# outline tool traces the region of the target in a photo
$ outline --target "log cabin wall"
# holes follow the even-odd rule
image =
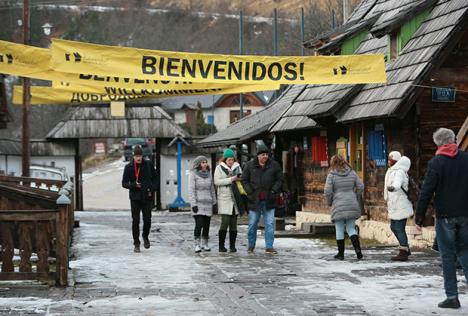
[[[309,146],[308,150],[304,151],[303,159],[304,173],[304,188],[303,211],[310,212],[328,214],[330,213],[330,208],[327,204],[324,197],[324,186],[329,171],[329,167],[322,167],[317,163],[312,161],[311,140],[311,136],[320,136],[320,130],[315,130],[307,134],[307,137]],[[327,134],[328,158],[329,159],[336,154],[336,141],[342,137],[348,138],[348,128],[340,124],[333,123],[335,124],[329,124],[326,130]]]
[[[434,155],[436,147],[432,139],[432,135],[435,130],[441,127],[452,129],[457,134],[468,115],[468,74],[468,31],[466,31],[463,36],[462,40],[448,56],[440,67],[429,75],[427,80],[422,85],[426,86],[445,87],[449,87],[456,88],[455,103],[450,103],[432,102],[432,90],[429,88],[422,88],[422,92],[417,100],[417,106],[419,110],[420,130],[419,136],[420,140],[421,160],[420,171],[422,176],[425,174],[428,162]]]

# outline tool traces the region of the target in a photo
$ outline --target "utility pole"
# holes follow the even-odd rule
[[[240,10],[239,17],[239,54],[242,55],[243,55],[243,30],[243,10]],[[243,106],[243,95],[244,94],[240,93],[239,98],[240,108],[240,112],[239,119],[242,119],[244,115]]]
[[[348,17],[348,0],[343,0],[343,24],[342,22],[343,26],[345,24]]]
[[[277,17],[277,8],[274,8],[273,15],[273,52],[274,56],[277,56],[278,54],[278,42]]]
[[[29,129],[28,114],[30,103],[30,79],[23,77],[23,100],[22,123],[22,177],[29,177],[30,173],[30,168],[29,170],[30,162],[29,133]],[[23,0],[23,45],[29,45],[30,39],[30,19],[29,4],[29,0]]]
[[[305,9],[301,8],[300,15],[300,30],[301,48],[301,55],[303,56],[305,55],[304,46],[305,37],[304,32],[304,10]]]

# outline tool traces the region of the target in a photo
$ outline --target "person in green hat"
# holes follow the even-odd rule
[[[234,150],[228,148],[223,151],[223,158],[216,168],[214,174],[214,183],[217,188],[218,204],[218,212],[221,217],[221,224],[219,232],[219,252],[227,252],[225,245],[225,241],[228,229],[229,227],[229,252],[236,252],[237,250],[235,246],[237,235],[237,217],[239,213],[239,207],[236,202],[235,196],[233,190],[233,185],[236,181],[240,181],[240,177],[242,172],[240,165],[236,162]]]

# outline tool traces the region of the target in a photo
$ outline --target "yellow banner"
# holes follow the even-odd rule
[[[253,56],[202,54],[151,50],[123,47],[101,45],[54,39],[51,46],[52,54],[51,66],[54,70],[66,73],[91,73],[102,76],[127,77],[154,80],[179,80],[195,82],[258,84],[278,83],[283,84],[345,84],[386,83],[384,54],[366,55],[324,56]]]
[[[112,86],[95,86],[75,84],[62,84],[53,86],[52,88],[64,91],[73,92],[97,94],[118,95],[150,96],[156,96],[158,97],[166,95],[188,95],[213,94],[232,94],[252,92],[263,91],[270,91],[280,89],[280,84],[260,85],[222,85],[226,88],[198,89],[194,89],[191,87],[187,89],[140,89],[124,88]]]
[[[209,83],[196,83],[179,81],[155,80],[121,77],[102,76],[94,74],[80,74],[64,73],[55,71],[50,68],[51,55],[51,51],[47,49],[24,45],[0,40],[0,73],[38,79],[52,81],[54,87],[58,88],[67,87],[71,85],[83,85],[101,87],[109,87],[131,89],[155,89],[168,90],[193,89],[223,89],[240,88],[241,85]],[[270,85],[261,90],[250,90],[255,91],[269,90],[272,86]],[[249,92],[250,86],[244,90],[238,92]]]
[[[230,94],[239,93],[239,89],[245,92],[246,88],[243,84],[237,88],[225,89],[195,89],[173,90],[139,89],[130,89],[110,87],[106,88],[92,87],[83,87],[83,90],[70,90],[39,86],[32,86],[30,91],[31,97],[31,105],[46,104],[82,104],[105,103],[116,101],[132,101],[144,99],[153,99],[167,97],[195,95],[220,94]],[[13,104],[20,105],[23,101],[22,97],[23,91],[22,86],[14,86],[13,93]],[[251,85],[248,91],[265,91],[265,85]],[[278,89],[275,85],[271,90]],[[111,94],[116,91],[119,94]]]

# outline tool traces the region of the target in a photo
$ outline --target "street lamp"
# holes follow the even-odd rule
[[[45,35],[48,36],[51,34],[51,30],[53,26],[51,24],[47,23],[46,22],[43,26],[42,24],[42,28]]]

